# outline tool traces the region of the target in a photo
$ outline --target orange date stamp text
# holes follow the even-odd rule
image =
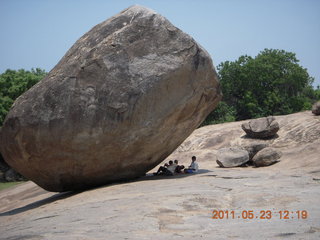
[[[266,220],[275,218],[283,220],[292,219],[307,219],[308,217],[308,211],[306,210],[293,210],[295,211],[283,210],[276,211],[270,210],[242,210],[238,211],[232,210],[213,210],[212,213],[212,219],[266,219]]]

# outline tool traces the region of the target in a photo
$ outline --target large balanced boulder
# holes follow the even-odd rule
[[[242,128],[246,133],[249,137],[261,139],[273,137],[275,136],[279,129],[279,125],[278,123],[273,116],[268,116],[270,117],[267,117],[256,119],[251,120],[248,122],[242,124]]]
[[[245,150],[241,148],[237,147],[225,147],[227,148],[222,148],[218,150],[217,154],[217,158],[216,160],[217,164],[221,167],[225,167],[227,168],[232,167],[236,167],[241,166],[248,162],[249,160],[249,153]]]
[[[266,147],[260,151],[254,156],[252,160],[254,165],[257,167],[259,167],[268,166],[277,162],[279,162],[279,160],[281,157],[281,152],[271,147]]]
[[[49,191],[61,191],[81,189],[124,179],[131,179],[142,175],[162,161],[180,145],[217,105],[221,98],[219,83],[209,54],[189,36],[174,26],[165,18],[151,10],[138,6],[134,6],[97,25],[79,39],[43,80],[17,99],[5,120],[1,135],[1,151],[6,161],[21,174]]]
[[[312,113],[315,115],[320,115],[320,101],[319,101],[315,103],[314,103],[312,107]]]

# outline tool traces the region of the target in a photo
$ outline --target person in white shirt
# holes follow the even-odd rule
[[[173,175],[175,172],[177,165],[178,164],[171,162],[173,161],[169,161],[169,166],[167,168],[166,174],[171,175]]]
[[[199,167],[197,162],[196,161],[196,156],[192,156],[192,161],[190,165],[187,169],[184,170],[185,173],[193,173],[198,172]]]
[[[177,164],[173,163],[172,159],[171,161],[170,159],[169,164],[165,163],[164,166],[160,166],[157,172],[153,174],[156,175],[164,174],[167,175],[174,175],[176,167],[177,167]]]

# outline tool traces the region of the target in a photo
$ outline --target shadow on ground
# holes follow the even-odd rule
[[[44,199],[31,203],[19,208],[14,209],[1,213],[0,212],[0,217],[3,216],[10,216],[22,213],[42,206],[48,204],[52,203],[59,200],[65,199],[83,192],[84,191],[69,191],[71,192],[66,192],[58,193],[54,195]],[[176,174],[172,176],[161,175],[153,176],[152,174],[131,180],[122,181],[96,187],[85,189],[88,190],[93,190],[95,189],[104,188],[115,185],[133,182],[146,181],[154,180],[169,179],[167,180],[173,179],[189,177],[196,175],[207,173],[212,171],[204,169],[200,169],[197,173],[191,173],[187,174],[183,173],[179,174]]]
[[[153,180],[168,179],[172,179],[181,178],[190,177],[196,175],[212,172],[212,171],[205,169],[199,169],[197,173],[184,173],[176,174],[171,176],[163,175],[158,175],[154,176],[153,174],[149,174],[138,179],[136,180],[138,181]]]
[[[56,201],[59,200],[67,198],[77,194],[80,193],[79,191],[77,192],[70,192],[58,193],[52,196],[29,204],[19,208],[14,209],[1,213],[0,212],[0,217],[3,216],[10,216],[25,212],[42,206]]]
[[[273,140],[279,138],[279,136],[280,135],[276,134],[273,136],[262,138],[257,138],[251,137],[246,134],[244,135],[243,135],[239,138],[245,139],[260,140]]]

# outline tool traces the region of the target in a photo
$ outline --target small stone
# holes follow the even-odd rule
[[[316,102],[312,107],[312,113],[315,115],[320,115],[320,101]]]
[[[21,175],[14,170],[14,169],[11,168],[5,172],[4,177],[5,181],[9,182],[18,181],[19,181],[23,180]]]

